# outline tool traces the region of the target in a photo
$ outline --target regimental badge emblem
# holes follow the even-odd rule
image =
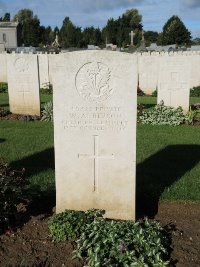
[[[75,81],[77,91],[82,98],[93,102],[101,102],[106,100],[111,96],[113,92],[112,81],[112,77],[111,72],[108,66],[103,63],[99,62],[90,62],[85,64],[81,67],[77,73]]]
[[[28,61],[26,59],[22,58],[18,58],[15,60],[15,64],[14,64],[17,71],[23,73],[28,71],[29,67]]]

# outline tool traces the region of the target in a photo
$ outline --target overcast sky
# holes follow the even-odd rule
[[[32,9],[34,13],[39,17],[41,24],[45,26],[49,25],[53,27],[57,26],[60,27],[64,18],[68,15],[74,24],[83,28],[87,26],[93,26],[102,28],[110,17],[116,18],[126,11],[128,9],[133,8],[137,8],[142,16],[142,22],[145,30],[161,31],[164,24],[172,15],[177,15],[182,19],[186,26],[191,32],[193,37],[200,36],[200,0],[0,0],[0,16],[6,12],[10,12],[12,17],[19,10],[25,8]]]

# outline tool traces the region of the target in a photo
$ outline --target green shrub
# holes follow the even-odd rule
[[[157,97],[157,89],[153,91],[151,95],[153,97]]]
[[[14,170],[8,167],[7,164],[2,164],[1,162],[0,167],[0,233],[2,233],[15,219],[17,212],[17,205],[22,202],[25,198],[26,193],[25,195],[26,188],[28,184],[26,179],[24,177],[24,168],[20,171]]]
[[[51,235],[54,240],[59,241],[74,240],[80,236],[82,232],[84,232],[87,223],[91,223],[96,217],[101,216],[101,211],[95,210],[90,210],[84,213],[85,212],[77,211],[67,210],[64,212],[54,216],[49,220],[48,224],[50,232]]]
[[[157,221],[150,222],[147,220],[135,223],[131,221],[119,221],[107,220],[103,218],[103,211],[95,210],[91,210],[84,212],[66,211],[51,218],[49,224],[50,232],[54,240],[73,240],[77,239],[77,247],[73,254],[73,259],[78,258],[87,260],[83,264],[91,267],[102,266],[110,267],[113,266],[120,267],[143,266],[168,266],[169,262],[166,259],[168,254],[166,249],[168,245],[168,239],[164,230]]]
[[[186,124],[191,125],[195,124],[194,123],[195,118],[197,114],[197,110],[192,110],[190,106],[190,108],[188,112],[187,112],[185,116],[185,120]]]
[[[0,82],[0,93],[4,93],[8,91],[8,84],[3,82]]]
[[[41,120],[44,121],[49,121],[53,122],[53,102],[51,101],[47,103],[44,105],[44,110],[42,111],[42,115]]]
[[[185,118],[183,111],[181,107],[176,108],[165,106],[163,101],[161,101],[161,103],[157,105],[152,109],[149,111],[143,111],[141,116],[139,116],[139,120],[140,120],[142,124],[162,125],[169,125],[174,126],[179,125],[183,123]]]
[[[200,97],[200,86],[196,86],[198,87],[192,87],[194,88],[190,89],[190,96],[193,97]]]

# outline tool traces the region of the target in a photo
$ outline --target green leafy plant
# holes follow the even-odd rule
[[[167,261],[168,255],[167,249],[168,243],[168,239],[164,230],[157,221],[149,222],[146,218],[143,222],[121,221],[107,220],[103,218],[103,211],[99,210],[90,210],[86,212],[65,211],[65,212],[54,216],[49,222],[50,233],[55,240],[75,240],[76,238],[77,247],[73,254],[73,259],[78,258],[82,260],[85,265],[92,267],[104,266],[109,267],[114,267],[149,266],[168,266],[169,262]]]
[[[3,230],[9,227],[11,223],[15,218],[17,213],[17,205],[22,202],[25,198],[26,194],[25,195],[27,185],[28,185],[27,181],[24,177],[24,173],[25,171],[24,169],[20,170],[14,170],[10,168],[7,164],[2,164],[1,162],[0,167],[0,232],[3,232]]]
[[[41,120],[44,121],[49,121],[53,122],[53,102],[51,101],[47,103],[44,105],[44,110],[42,111],[42,115]]]
[[[193,97],[200,97],[200,86],[195,86],[197,87],[193,87],[191,90],[190,88],[190,96]]]
[[[197,114],[197,110],[192,110],[190,106],[190,108],[188,112],[187,112],[185,116],[185,120],[186,124],[191,125],[195,124],[194,123],[195,118]]]
[[[94,219],[95,218],[99,216],[103,213],[103,211],[95,210],[93,209],[86,212],[67,210],[64,212],[54,216],[48,221],[49,230],[51,235],[54,240],[59,241],[74,240],[80,236],[82,232],[84,232],[87,223],[91,223]]]
[[[153,97],[157,97],[157,89],[153,91],[151,95]]]
[[[142,124],[162,125],[167,125],[174,126],[182,124],[184,122],[185,116],[181,107],[176,108],[165,106],[163,101],[161,101],[161,103],[157,105],[152,109],[149,111],[143,111],[141,116],[139,116],[139,120],[140,120]]]

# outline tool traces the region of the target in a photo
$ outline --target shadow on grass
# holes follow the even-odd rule
[[[9,108],[9,104],[0,104],[0,107],[3,108]]]
[[[4,139],[0,138],[0,143],[2,143],[6,141],[6,139]]]
[[[149,109],[154,107],[155,106],[157,105],[155,104],[142,104],[144,105],[144,109]]]
[[[55,169],[54,158],[54,148],[52,147],[45,150],[26,157],[21,159],[22,160],[15,161],[11,163],[11,167],[16,168],[25,168],[26,172],[26,176],[31,176],[36,175],[42,172],[50,169],[54,170]]]
[[[158,209],[158,205],[159,199],[164,190],[172,185],[176,181],[180,178],[187,172],[191,170],[200,160],[200,145],[171,145],[156,153],[147,159],[143,162],[137,165],[137,182],[136,189],[137,187],[136,207],[137,219],[145,216],[154,217],[157,213]]]

